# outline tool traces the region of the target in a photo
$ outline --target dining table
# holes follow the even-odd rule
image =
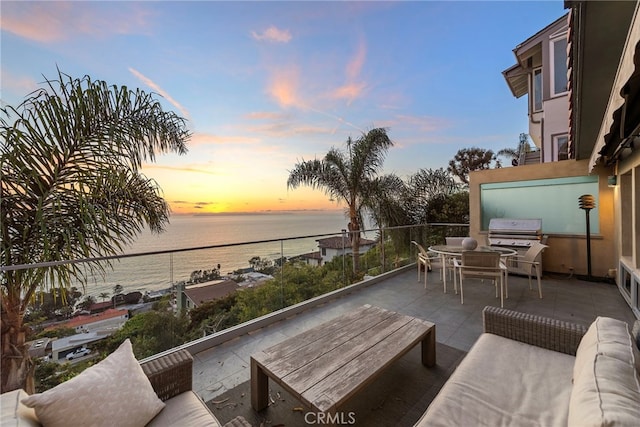
[[[447,283],[446,278],[446,268],[448,259],[453,258],[461,258],[462,252],[469,250],[460,245],[450,245],[443,244],[439,245],[433,245],[428,247],[428,251],[435,253],[440,255],[441,259],[442,270],[441,273],[445,291],[446,292]],[[486,246],[482,245],[475,248],[474,251],[490,251],[499,252],[501,257],[502,262],[506,265],[508,262],[508,258],[517,254],[516,250],[510,248],[495,246]]]

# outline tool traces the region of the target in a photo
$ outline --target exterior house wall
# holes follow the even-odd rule
[[[550,162],[557,161],[557,155],[553,137],[556,135],[564,135],[568,134],[569,126],[569,110],[568,95],[564,94],[550,99],[543,103],[544,112],[543,141],[542,154],[543,162]]]
[[[640,318],[640,150],[636,149],[629,157],[618,163],[617,184],[614,188],[614,195],[616,211],[616,251],[619,255],[618,276],[618,285],[622,295],[630,305],[636,317]]]
[[[588,161],[567,160],[561,162],[545,163],[472,172],[470,176],[470,236],[484,243],[487,237],[487,230],[482,230],[481,205],[481,184],[521,181],[540,179],[582,176],[588,175]],[[591,235],[591,253],[592,275],[598,277],[606,277],[611,269],[616,269],[614,213],[614,203],[613,190],[607,186],[607,171],[594,170],[592,174],[598,174],[599,202],[598,209],[599,233]],[[543,263],[545,271],[570,274],[573,267],[573,274],[587,275],[586,234],[546,234],[548,238],[547,243],[548,247],[543,254]],[[576,200],[576,209],[580,209]]]

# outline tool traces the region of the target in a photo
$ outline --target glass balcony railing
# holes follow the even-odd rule
[[[0,275],[10,270],[45,268],[55,264],[75,264],[86,271],[86,283],[73,282],[65,299],[46,298],[47,292],[34,299],[25,319],[33,327],[32,344],[30,350],[32,357],[39,359],[46,356],[48,361],[82,365],[84,360],[95,360],[107,354],[127,337],[131,338],[136,356],[141,359],[204,337],[320,296],[414,263],[417,254],[412,239],[426,246],[444,242],[446,236],[468,236],[468,224],[426,224],[386,228],[368,229],[362,232],[358,272],[354,273],[350,234],[344,230],[334,233],[267,240],[131,253],[98,259],[74,260],[18,266],[0,266]],[[67,356],[83,346],[93,350],[92,354],[71,360]],[[105,268],[101,275],[89,267],[97,262]],[[57,287],[44,286],[43,290]]]

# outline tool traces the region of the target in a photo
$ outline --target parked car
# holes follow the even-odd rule
[[[66,355],[66,359],[69,360],[73,360],[73,359],[85,356],[91,353],[90,349],[84,348],[80,348]]]

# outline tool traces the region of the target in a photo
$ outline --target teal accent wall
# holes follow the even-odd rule
[[[599,233],[599,216],[598,211],[599,203],[598,176],[582,176],[498,183],[480,184],[482,230],[488,230],[490,218],[503,218],[542,219],[542,231],[546,234],[586,234],[586,218],[585,211],[579,208],[579,197],[584,194],[590,194],[595,197],[596,207],[590,211],[590,232],[594,234]]]

